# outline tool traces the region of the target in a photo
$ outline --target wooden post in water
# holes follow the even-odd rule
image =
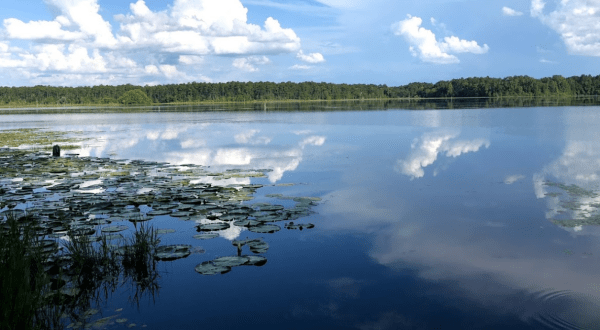
[[[52,153],[53,157],[60,157],[60,149],[59,145],[55,145],[54,144]]]

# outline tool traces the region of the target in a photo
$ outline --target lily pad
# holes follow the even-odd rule
[[[209,275],[224,274],[230,271],[231,271],[231,267],[225,266],[218,266],[213,264],[209,261],[205,261],[195,267],[195,271],[203,275]]]
[[[260,225],[261,223],[255,220],[237,220],[239,221],[234,221],[233,224],[237,226],[241,226],[245,227],[254,226]]]
[[[169,245],[165,246],[159,246],[156,250],[155,258],[159,260],[168,261],[174,260],[187,257],[191,254],[190,248],[191,250],[192,246],[190,245]]]
[[[128,229],[130,227],[123,225],[118,225],[116,226],[110,226],[102,228],[101,232],[102,231],[104,233],[113,233],[123,231]]]
[[[147,214],[151,216],[154,216],[167,215],[171,213],[171,211],[167,210],[154,210],[147,213]]]
[[[201,233],[203,234],[198,234],[193,236],[193,238],[203,240],[213,239],[214,238],[219,237],[219,234],[213,233]]]
[[[212,263],[216,266],[224,266],[231,267],[240,266],[247,263],[250,260],[246,257],[238,256],[224,256],[226,257],[222,257],[212,260]]]
[[[197,226],[199,232],[200,231],[217,231],[224,230],[230,228],[230,225],[227,223],[212,223],[208,224],[202,224]]]
[[[248,260],[248,262],[244,265],[262,266],[267,263],[267,258],[266,258],[262,256],[257,256],[251,255],[249,256],[245,256]]]
[[[249,227],[248,228],[249,231],[257,233],[273,233],[278,231],[282,228],[278,226],[270,224],[264,224],[266,225],[261,225]]]
[[[269,247],[268,243],[265,242],[261,239],[257,239],[259,240],[254,240],[250,242],[247,244],[249,247],[251,252],[256,253],[266,253]]]

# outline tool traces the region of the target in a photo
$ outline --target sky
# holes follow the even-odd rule
[[[295,82],[309,81],[352,84],[361,83],[395,86],[416,82],[433,82],[468,77],[502,77],[523,75],[539,78],[555,75],[572,76],[600,74],[600,0],[425,0],[417,1],[395,0],[77,0],[1,0],[0,5],[0,86],[24,86],[45,85],[68,86],[115,85],[125,84],[148,85],[196,82],[258,81]]]

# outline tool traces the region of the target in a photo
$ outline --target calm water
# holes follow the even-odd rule
[[[103,316],[114,315],[117,308],[125,309],[118,314],[147,329],[308,329],[600,329],[600,226],[559,226],[552,219],[583,219],[599,213],[600,197],[581,196],[544,184],[547,180],[600,192],[600,107],[562,107],[412,111],[248,112],[222,112],[2,115],[0,129],[34,127],[84,132],[94,140],[83,144],[80,155],[207,165],[216,171],[230,168],[271,169],[267,178],[233,178],[221,183],[262,183],[253,202],[274,202],[266,194],[322,197],[315,213],[300,221],[315,223],[315,228],[301,231],[288,230],[260,235],[239,229],[223,232],[221,238],[205,241],[193,240],[194,225],[166,217],[152,221],[158,227],[178,230],[162,238],[166,244],[183,243],[201,247],[207,252],[171,262],[162,262],[159,294],[142,298],[138,306],[130,302],[131,291],[123,287],[101,304]],[[193,271],[197,263],[236,253],[230,239],[262,236],[270,245],[267,264],[261,267],[238,267],[226,275],[204,276]],[[565,207],[565,197],[577,203],[577,210]]]

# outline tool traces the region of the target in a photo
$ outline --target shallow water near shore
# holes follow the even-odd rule
[[[216,186],[260,184],[252,199],[239,204],[271,203],[290,209],[296,202],[283,196],[319,198],[312,211],[295,222],[314,224],[314,228],[288,229],[276,222],[282,230],[271,233],[252,232],[242,225],[218,232],[219,237],[208,239],[193,238],[199,233],[190,222],[162,214],[149,221],[158,228],[176,230],[161,235],[162,244],[189,244],[203,251],[181,259],[159,262],[160,288],[155,296],[147,296],[132,304],[130,288],[122,287],[99,304],[98,318],[112,316],[124,322],[111,321],[99,328],[122,328],[132,324],[149,329],[228,329],[237,327],[269,329],[493,329],[592,329],[600,327],[600,143],[600,107],[594,106],[446,110],[301,111],[297,112],[255,111],[111,113],[3,114],[0,129],[39,128],[77,133],[79,149],[64,151],[84,157],[107,157],[114,160],[140,160],[180,165],[201,165],[216,176],[205,176],[199,181]],[[203,275],[194,269],[200,264],[238,253],[233,241],[248,238],[268,242],[268,250],[259,254],[269,261],[259,267],[236,267],[225,274]],[[264,176],[234,176],[235,172],[264,170]],[[243,254],[250,254],[248,245],[241,247]]]

